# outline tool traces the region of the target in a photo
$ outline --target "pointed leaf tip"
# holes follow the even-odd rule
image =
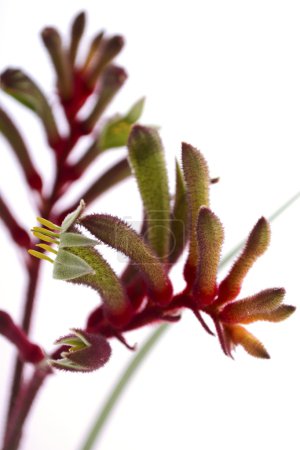
[[[141,99],[133,105],[126,115],[122,116],[118,115],[112,118],[106,122],[101,131],[99,138],[97,142],[99,149],[99,151],[103,151],[107,149],[120,147],[122,146],[126,146],[132,126],[134,123],[138,121],[142,114],[144,103],[144,99]]]
[[[242,326],[235,325],[230,327],[226,327],[229,331],[229,333],[233,343],[236,345],[241,345],[246,351],[248,353],[252,356],[259,358],[266,359],[270,359],[270,356],[265,348],[261,342],[252,334]]]

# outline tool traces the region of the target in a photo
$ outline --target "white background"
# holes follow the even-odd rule
[[[105,28],[109,34],[122,33],[128,44],[118,60],[129,72],[129,80],[110,110],[124,112],[137,99],[146,94],[147,100],[143,123],[160,125],[170,174],[170,189],[174,191],[174,156],[180,155],[180,142],[184,140],[200,148],[209,162],[211,176],[221,176],[220,183],[212,187],[211,206],[225,225],[226,241],[223,254],[245,237],[260,216],[268,216],[299,190],[300,118],[300,9],[298,1],[158,1],[144,2],[132,0],[99,2],[95,1],[49,2],[9,0],[0,2],[0,67],[20,66],[33,76],[44,88],[54,102],[51,68],[39,38],[41,27],[55,24],[66,37],[71,18],[82,8],[88,12],[88,30],[85,40],[86,45],[95,31]],[[167,334],[150,356],[122,398],[97,449],[109,450],[196,449],[299,449],[299,374],[299,311],[287,322],[275,325],[264,323],[250,327],[265,344],[272,357],[271,361],[258,361],[238,349],[234,362],[222,354],[216,339],[205,334],[195,319],[188,313]],[[104,369],[89,375],[58,373],[50,379],[35,405],[27,425],[22,450],[78,450],[90,422],[131,355],[119,343],[113,342],[113,357]],[[268,287],[283,286],[287,289],[286,302],[297,305],[299,301],[300,202],[298,202],[273,223],[271,247],[249,274],[242,294],[247,295]],[[52,280],[50,265],[45,264],[33,329],[33,338],[50,350],[54,340],[72,327],[82,327],[88,311],[95,307],[98,298],[90,290],[77,288]],[[5,228],[0,223],[1,280],[0,308],[8,310],[18,322],[20,317],[21,295],[25,282],[19,255],[10,243]],[[28,193],[18,179],[22,177],[5,142],[1,138],[0,188],[23,225],[29,229],[35,216]],[[49,184],[52,172],[51,157],[35,117],[1,94],[1,101],[14,115],[33,152],[34,159]],[[113,213],[133,221],[140,221],[140,201],[132,180],[122,184],[95,203],[90,210]],[[10,345],[1,338],[0,413],[4,416],[12,359]],[[84,186],[110,162],[125,152],[119,151],[104,157],[86,177]],[[148,330],[128,335],[130,343],[141,342]],[[113,253],[109,253],[110,262],[120,271],[123,262]],[[182,287],[180,267],[173,276],[178,290]],[[74,192],[81,193],[80,185]]]

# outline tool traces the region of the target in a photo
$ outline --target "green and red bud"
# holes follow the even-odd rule
[[[104,366],[109,359],[111,354],[111,348],[107,340],[103,336],[90,333],[83,330],[73,329],[70,334],[59,339],[55,343],[63,347],[59,357],[57,359],[53,359],[49,361],[52,366],[58,369],[76,372],[90,372],[98,369]]]

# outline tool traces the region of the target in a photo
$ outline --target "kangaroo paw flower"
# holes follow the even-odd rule
[[[261,320],[275,322],[286,319],[294,312],[295,308],[289,305],[281,305],[286,291],[282,288],[273,288],[264,290],[252,296],[240,300],[236,299],[241,289],[243,280],[249,270],[257,258],[265,252],[270,240],[270,230],[269,225],[265,218],[261,218],[254,227],[249,236],[244,248],[225,279],[218,285],[216,278],[223,239],[223,230],[220,220],[205,206],[201,206],[199,212],[197,226],[198,252],[198,266],[194,283],[192,289],[192,299],[194,303],[194,312],[198,310],[203,311],[210,315],[214,322],[221,347],[226,355],[232,356],[232,350],[238,345],[243,346],[246,351],[253,356],[263,358],[269,358],[267,351],[257,338],[239,324],[246,324]]]

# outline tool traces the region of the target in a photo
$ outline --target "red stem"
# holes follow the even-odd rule
[[[48,366],[43,368],[37,368],[34,373],[26,388],[21,391],[16,403],[16,406],[13,411],[10,417],[5,436],[4,445],[2,450],[17,450],[21,439],[23,426],[27,417],[33,402],[39,390],[47,376],[51,373],[51,369]]]
[[[28,285],[25,300],[25,305],[22,322],[22,328],[24,332],[28,335],[31,323],[32,314],[34,306],[34,302],[38,280],[40,264],[40,260],[36,259],[31,259],[28,268]],[[8,407],[6,423],[6,434],[10,424],[10,418],[13,411],[16,403],[22,382],[22,378],[24,363],[17,355],[15,362],[13,380],[11,388],[10,397]]]

